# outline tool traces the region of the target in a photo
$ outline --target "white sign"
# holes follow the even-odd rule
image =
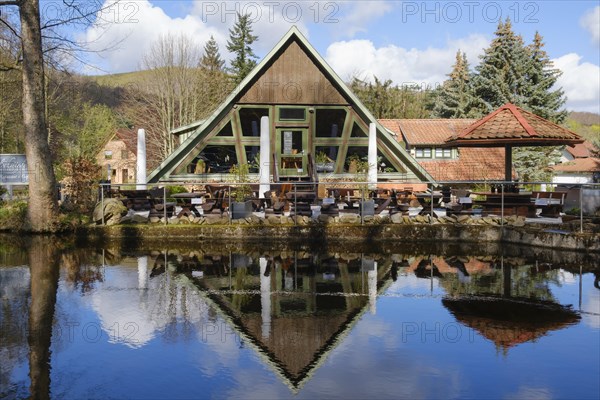
[[[28,184],[28,170],[25,155],[21,154],[0,154],[0,184]]]
[[[292,133],[291,131],[284,131],[283,133],[284,137],[283,150],[283,154],[287,154],[288,155],[292,153],[292,148],[293,144]]]

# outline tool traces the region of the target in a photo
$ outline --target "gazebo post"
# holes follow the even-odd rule
[[[505,181],[511,182],[512,180],[512,146],[510,145],[505,145]]]

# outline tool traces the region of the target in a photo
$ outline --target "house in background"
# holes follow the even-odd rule
[[[137,131],[124,128],[120,128],[115,133],[106,143],[96,156],[97,163],[102,167],[102,177],[106,176],[108,170],[110,169],[110,180],[112,184],[119,184],[134,183],[136,178]]]
[[[382,119],[378,121],[387,129],[394,134],[396,138],[426,171],[438,182],[459,181],[467,180],[476,181],[504,180],[504,158],[505,152],[503,148],[466,148],[448,147],[444,144],[446,140],[462,131],[475,122],[475,119]]]
[[[586,141],[573,147],[565,147],[562,153],[561,159],[561,163],[553,167],[555,175],[553,178],[554,183],[600,183],[600,158],[593,156],[600,151],[589,141]]]

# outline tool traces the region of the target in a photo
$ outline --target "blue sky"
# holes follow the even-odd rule
[[[159,35],[168,33],[189,35],[202,46],[211,34],[215,37],[225,58],[230,57],[225,48],[229,29],[235,22],[235,10],[252,14],[254,31],[260,38],[254,47],[258,56],[262,58],[292,25],[298,26],[317,50],[344,80],[356,75],[369,80],[374,76],[399,83],[435,84],[444,80],[451,67],[457,50],[465,51],[472,67],[478,63],[478,57],[492,38],[499,19],[511,18],[514,30],[529,43],[537,30],[545,39],[547,52],[564,74],[559,82],[569,98],[567,108],[574,110],[600,112],[600,1],[316,1],[158,1],[121,1],[103,14],[99,20],[115,23],[90,28],[84,34],[88,40],[96,40],[98,49],[119,40],[118,47],[90,61],[101,69],[92,73],[111,73],[141,69],[141,59]]]

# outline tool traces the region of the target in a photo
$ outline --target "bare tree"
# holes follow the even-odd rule
[[[4,14],[0,15],[0,24],[10,31],[20,42],[20,51],[15,52],[14,62],[2,64],[2,69],[20,69],[22,74],[22,99],[21,104],[25,137],[25,150],[30,179],[29,184],[29,197],[28,216],[29,228],[35,232],[54,231],[57,227],[58,209],[55,191],[56,182],[48,137],[45,68],[45,54],[58,54],[70,51],[73,57],[77,57],[76,50],[81,48],[75,40],[60,32],[60,26],[93,23],[98,9],[90,9],[86,3],[63,0],[63,6],[70,11],[63,18],[45,21],[42,27],[39,0],[0,0],[0,10],[5,11],[11,6],[18,8],[20,27],[19,31]],[[46,60],[53,60],[50,56]]]
[[[148,146],[158,150],[158,158],[163,159],[173,152],[178,144],[176,139],[170,132],[176,128],[206,118],[218,103],[214,96],[208,95],[211,80],[223,78],[224,92],[228,92],[228,86],[223,73],[219,74],[211,73],[199,67],[201,60],[201,48],[190,36],[167,34],[159,38],[143,58],[141,79],[137,81],[128,95],[128,112],[134,123],[145,128],[148,135]]]

